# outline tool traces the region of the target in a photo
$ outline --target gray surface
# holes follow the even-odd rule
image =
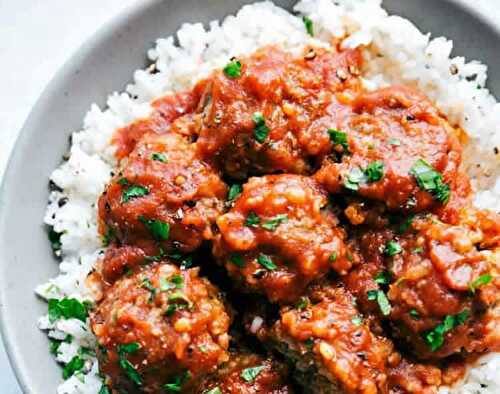
[[[67,148],[68,132],[79,127],[82,115],[93,100],[103,104],[107,93],[117,89],[127,82],[133,70],[144,65],[144,52],[156,37],[172,33],[183,22],[208,21],[234,11],[242,5],[251,1],[237,0],[175,0],[165,1],[146,1],[102,30],[78,52],[51,83],[35,107],[21,134],[4,179],[3,189],[0,195],[0,306],[4,333],[8,349],[24,392],[30,394],[53,393],[60,378],[60,372],[47,351],[47,338],[34,327],[35,318],[46,310],[45,305],[33,296],[32,288],[56,273],[57,267],[51,256],[45,234],[41,224],[47,196],[46,179]],[[402,14],[417,22],[423,29],[446,35],[455,40],[459,52],[467,56],[481,59],[489,63],[493,91],[500,92],[500,59],[495,55],[500,39],[500,32],[484,22],[480,22],[477,15],[457,5],[463,1],[413,0],[388,0],[384,3],[393,12]],[[275,2],[288,7],[294,2],[282,0]]]

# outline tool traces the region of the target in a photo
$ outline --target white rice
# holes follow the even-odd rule
[[[45,299],[68,297],[92,301],[92,295],[85,285],[85,278],[103,251],[96,224],[96,203],[117,164],[110,139],[115,130],[151,113],[150,101],[159,96],[188,88],[215,68],[225,65],[232,56],[249,54],[263,45],[278,44],[293,52],[299,51],[305,44],[327,46],[330,39],[348,36],[342,44],[347,47],[363,45],[366,59],[366,85],[376,87],[391,83],[402,83],[416,86],[433,100],[451,122],[463,127],[470,139],[466,148],[465,167],[473,179],[476,194],[475,203],[478,207],[500,210],[500,161],[493,151],[494,147],[500,147],[500,105],[485,87],[487,67],[476,61],[467,62],[463,57],[450,58],[452,42],[443,37],[433,39],[420,31],[409,21],[396,16],[388,16],[378,0],[302,0],[294,7],[300,16],[295,16],[269,2],[263,2],[244,7],[234,16],[228,16],[222,23],[213,20],[207,29],[201,24],[184,24],[177,33],[178,45],[173,37],[158,39],[155,47],[147,53],[158,72],[152,74],[147,69],[134,72],[134,82],[126,87],[126,92],[110,94],[104,111],[94,103],[85,117],[82,130],[74,132],[69,157],[51,176],[51,180],[64,191],[51,193],[44,222],[62,235],[60,275],[37,287],[36,293]],[[50,322],[46,315],[38,320],[39,328],[48,332],[49,337],[62,340],[71,335],[71,343],[61,343],[56,360],[65,365],[78,353],[86,360],[84,368],[56,388],[58,394],[97,394],[102,385],[95,357],[81,348],[95,348],[95,341],[87,324],[75,319]],[[491,394],[500,392],[500,354],[490,354],[480,359],[468,372],[463,382],[453,388],[441,388],[440,393]],[[305,30],[301,15],[309,15],[314,23],[315,38],[309,37]],[[59,207],[60,198],[68,201]]]

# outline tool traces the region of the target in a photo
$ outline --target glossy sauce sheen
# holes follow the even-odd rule
[[[440,385],[455,383],[463,374],[467,361],[500,348],[500,317],[499,302],[500,216],[472,208],[470,182],[461,170],[461,131],[450,125],[428,98],[410,87],[392,86],[367,92],[361,81],[363,62],[360,51],[333,48],[306,48],[301,55],[292,55],[272,46],[240,60],[237,76],[218,69],[191,90],[155,100],[152,115],[117,131],[113,139],[121,165],[99,200],[99,229],[109,246],[88,281],[100,300],[91,316],[92,328],[98,340],[100,367],[109,387],[131,393],[162,393],[172,391],[190,393],[265,393],[320,392],[324,394],[352,393],[433,394]],[[419,159],[432,170],[422,182],[413,171]],[[432,187],[434,181],[449,189],[450,196],[440,201]],[[223,291],[199,275],[199,268],[187,268],[192,253],[196,263]],[[229,327],[234,316],[230,303],[245,304],[235,317],[239,324]],[[123,354],[123,345],[139,345],[137,352]],[[182,278],[182,286],[164,283],[176,275]],[[260,371],[249,380],[247,369]]]

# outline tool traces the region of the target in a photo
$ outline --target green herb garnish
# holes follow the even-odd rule
[[[383,315],[386,316],[390,315],[392,309],[388,299],[387,298],[384,292],[380,290],[371,290],[367,292],[367,298],[372,301],[376,300]]]
[[[88,309],[85,303],[81,302],[76,299],[72,298],[64,298],[60,300],[54,299],[50,299],[48,302],[48,311],[49,321],[52,323],[61,318],[68,319],[74,318],[79,320],[85,322],[88,316]]]
[[[164,222],[160,220],[152,219],[147,219],[142,215],[138,217],[139,221],[144,224],[151,234],[155,240],[160,241],[165,241],[169,239],[170,231],[170,227],[169,223]]]
[[[168,280],[164,278],[160,278],[160,291],[164,292],[173,289],[180,289],[184,287],[184,280],[182,276],[177,274],[171,276]]]
[[[151,159],[154,161],[159,161],[163,163],[167,163],[168,160],[166,155],[164,153],[160,153],[156,152],[151,155]]]
[[[430,193],[434,196],[435,199],[444,204],[448,202],[450,195],[450,188],[448,184],[443,183],[442,175],[437,171],[423,159],[418,159],[412,167],[409,173],[414,176],[418,185],[421,189]]]
[[[224,67],[223,71],[228,78],[233,78],[233,79],[241,76],[242,65],[241,62],[235,59],[231,59],[231,61]]]
[[[141,287],[148,290],[150,293],[149,303],[150,302],[152,302],[156,296],[157,290],[153,285],[149,278],[144,278],[141,283]]]
[[[245,221],[245,226],[252,227],[257,227],[260,222],[260,217],[254,212],[250,212],[248,216]]]
[[[140,185],[132,185],[122,192],[122,203],[126,203],[132,199],[142,197],[149,194],[149,190],[145,187]]]
[[[390,272],[386,271],[382,271],[378,273],[377,274],[374,278],[375,283],[382,285],[388,285],[391,283],[392,275]]]
[[[273,262],[270,257],[266,255],[261,253],[258,257],[257,259],[258,263],[264,267],[269,270],[274,270],[278,268]]]
[[[330,262],[334,262],[336,261],[338,256],[337,252],[334,252],[330,255],[329,260]]]
[[[173,382],[162,385],[164,389],[171,392],[180,392],[182,389],[183,384],[190,378],[190,374],[188,370],[186,372],[180,375],[175,376],[173,380]]]
[[[331,128],[327,130],[329,134],[331,140],[334,145],[338,145],[342,146],[345,151],[348,152],[349,150],[349,146],[347,138],[347,133]]]
[[[366,183],[367,179],[367,178],[362,170],[358,168],[353,168],[348,175],[348,176],[344,183],[344,187],[349,190],[353,191],[357,191],[359,189],[359,185],[363,183]]]
[[[111,394],[111,392],[107,386],[106,385],[102,385],[98,393],[99,394]]]
[[[275,231],[280,224],[285,223],[288,221],[288,216],[285,214],[280,214],[265,222],[261,227],[267,230],[271,231]]]
[[[425,333],[424,333],[423,337],[426,343],[429,347],[432,352],[434,352],[439,349],[443,345],[445,340],[444,335],[448,332],[461,325],[465,323],[469,315],[469,311],[466,309],[456,315],[447,315],[441,324],[440,324],[433,329]]]
[[[314,35],[313,23],[309,16],[303,16],[303,22],[307,32],[312,38]]]
[[[491,282],[492,278],[492,274],[483,274],[469,284],[469,288],[470,292],[474,294],[477,289],[482,286],[486,285]]]
[[[351,320],[354,325],[358,326],[362,325],[363,321],[363,318],[359,315],[355,316],[351,319]]]
[[[219,387],[216,387],[212,389],[203,393],[204,394],[222,394],[222,392]]]
[[[420,315],[416,309],[412,309],[409,311],[409,315],[413,318],[411,319],[418,320],[420,319]]]
[[[261,112],[255,112],[252,117],[252,119],[254,123],[254,138],[260,143],[264,143],[269,133],[269,129],[266,124],[265,118]]]
[[[230,201],[233,201],[241,194],[243,190],[242,185],[238,184],[234,184],[230,187],[227,198],[229,202]]]
[[[66,380],[70,378],[72,376],[77,372],[83,369],[83,368],[85,364],[84,360],[78,355],[75,355],[70,361],[70,362],[65,365],[63,369],[63,379]]]
[[[305,310],[307,307],[309,303],[309,299],[306,297],[301,297],[297,303],[296,302],[295,308],[299,310]]]
[[[389,256],[394,256],[402,252],[402,248],[400,244],[397,242],[393,240],[392,240],[388,242],[387,243],[385,249],[385,254]]]
[[[401,144],[399,139],[394,138],[390,138],[388,142],[389,142],[389,144],[396,146],[400,146],[400,144]]]
[[[258,367],[253,367],[244,369],[240,375],[246,382],[250,383],[254,381],[256,377],[260,374],[261,371],[265,369],[265,366],[256,366]]]
[[[384,165],[382,161],[373,161],[368,165],[364,171],[365,174],[368,182],[374,182],[378,181],[383,178],[384,170]]]

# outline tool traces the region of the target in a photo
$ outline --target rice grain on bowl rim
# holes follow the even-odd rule
[[[279,45],[290,52],[298,53],[307,45],[328,47],[332,38],[343,39],[343,47],[363,47],[366,68],[363,72],[365,86],[372,88],[398,83],[417,87],[433,101],[452,124],[460,126],[467,134],[464,156],[464,168],[471,177],[475,191],[475,206],[500,211],[500,162],[498,154],[500,147],[500,105],[486,88],[487,67],[476,61],[467,62],[463,57],[450,58],[453,43],[443,37],[432,38],[418,30],[410,21],[397,16],[389,16],[378,0],[352,1],[302,0],[293,8],[300,15],[294,15],[266,1],[243,7],[235,16],[228,16],[223,22],[213,21],[206,30],[202,24],[184,24],[177,33],[177,43],[174,37],[160,38],[148,53],[153,65],[145,70],[136,70],[133,84],[128,85],[125,92],[110,95],[104,110],[93,104],[84,119],[82,130],[74,132],[68,158],[50,177],[55,186],[50,195],[45,220],[57,236],[52,240],[61,256],[60,275],[37,287],[36,293],[44,299],[60,299],[64,297],[92,301],[92,292],[86,286],[85,279],[104,250],[97,228],[96,202],[112,175],[117,164],[111,139],[115,130],[152,113],[151,101],[163,95],[188,89],[214,69],[223,67],[230,58],[250,54],[259,48],[270,44]],[[94,351],[96,343],[87,322],[76,319],[49,319],[48,315],[40,318],[37,325],[57,342],[56,360],[66,366],[77,357],[81,362],[80,369],[57,388],[57,394],[97,394],[102,386]],[[463,381],[452,388],[442,387],[439,393],[500,393],[500,354],[491,353],[479,359],[469,368]],[[310,18],[314,27],[314,38],[307,33],[302,18],[303,14]]]

